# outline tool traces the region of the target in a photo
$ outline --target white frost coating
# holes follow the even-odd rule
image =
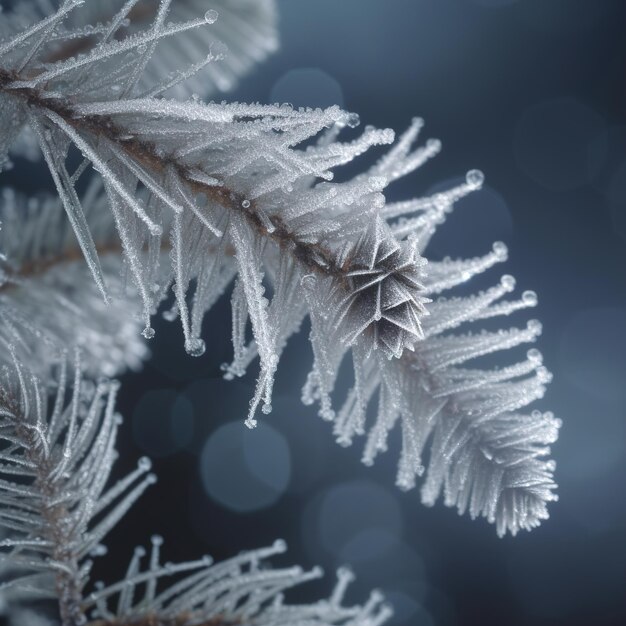
[[[13,107],[11,115],[23,116],[26,101],[41,143],[49,149],[48,163],[62,184],[74,183],[81,172],[65,173],[67,142],[75,144],[100,172],[131,275],[142,298],[146,321],[164,294],[164,287],[173,283],[188,352],[201,353],[200,329],[202,317],[237,275],[232,299],[234,362],[224,368],[228,377],[242,375],[253,358],[260,356],[260,373],[247,424],[253,426],[257,404],[269,411],[273,376],[287,338],[310,316],[314,364],[303,391],[305,403],[319,402],[321,416],[332,422],[338,442],[347,446],[358,435],[367,435],[363,460],[369,464],[387,447],[387,433],[399,423],[403,436],[396,484],[405,490],[414,486],[416,477],[426,471],[422,498],[429,505],[443,492],[446,503],[496,523],[499,534],[532,528],[547,516],[546,503],[554,499],[553,462],[545,460],[559,425],[550,413],[520,412],[541,396],[550,377],[535,354],[499,371],[472,369],[471,359],[536,340],[541,328],[534,320],[524,329],[469,334],[465,324],[510,314],[537,303],[533,292],[507,301],[516,281],[505,274],[494,287],[472,296],[451,297],[444,293],[506,259],[506,247],[499,242],[482,258],[431,262],[426,267],[423,255],[432,236],[458,199],[482,186],[483,173],[471,169],[464,184],[430,197],[387,204],[383,193],[388,184],[418,168],[441,149],[438,140],[413,149],[422,121],[417,118],[377,164],[347,182],[334,183],[334,169],[353,160],[372,146],[393,144],[394,132],[369,128],[349,142],[339,141],[340,130],[359,121],[339,108],[294,110],[290,105],[206,104],[145,97],[120,99],[110,95],[135,80],[135,66],[145,63],[145,46],[178,31],[212,26],[194,15],[188,24],[154,26],[127,39],[101,43],[82,56],[42,66],[35,37],[22,37],[0,61],[0,105]],[[339,368],[345,357],[354,362],[355,385],[338,409],[331,401]],[[172,266],[166,280],[153,290],[155,264],[161,244],[160,229],[170,238]],[[75,214],[76,231],[88,260],[92,247]],[[195,277],[199,286],[188,302],[188,286]],[[425,471],[421,456],[428,445],[431,459]],[[28,77],[21,72],[24,55],[30,56]],[[251,323],[255,340],[246,344],[247,322]],[[273,298],[265,298],[265,281],[272,284]]]

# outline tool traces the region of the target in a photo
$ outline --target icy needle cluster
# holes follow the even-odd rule
[[[421,123],[417,118],[396,142],[393,131],[368,128],[341,141],[341,130],[358,126],[358,117],[337,108],[296,110],[289,106],[170,100],[165,96],[200,68],[196,63],[149,87],[151,61],[168,41],[183,34],[190,39],[220,23],[213,11],[187,21],[168,22],[169,1],[160,1],[148,26],[133,22],[134,0],[90,33],[87,43],[76,56],[60,57],[53,51],[85,35],[76,25],[78,0],[65,0],[56,12],[0,43],[0,152],[7,153],[21,126],[28,127],[38,142],[95,281],[106,298],[111,290],[75,184],[89,167],[98,172],[117,229],[126,267],[143,303],[144,335],[151,338],[150,318],[171,287],[177,300],[171,315],[180,317],[188,353],[198,355],[206,349],[201,334],[202,317],[231,283],[234,359],[226,368],[226,377],[240,376],[257,356],[261,367],[247,422],[253,427],[258,406],[270,412],[273,380],[284,345],[309,315],[314,361],[302,395],[305,403],[317,402],[341,444],[350,444],[355,436],[367,434],[363,461],[369,464],[387,445],[387,435],[398,423],[403,437],[396,483],[410,489],[427,464],[422,500],[431,505],[443,491],[446,504],[496,523],[499,534],[532,528],[547,516],[546,504],[554,497],[553,462],[546,459],[560,424],[551,414],[524,409],[543,394],[550,377],[534,347],[519,363],[487,371],[471,364],[476,358],[536,341],[541,324],[532,320],[524,327],[477,333],[464,326],[536,305],[536,294],[526,291],[518,299],[506,300],[516,282],[506,274],[492,288],[472,296],[450,297],[445,293],[506,259],[506,247],[499,242],[484,257],[428,263],[423,256],[430,237],[459,198],[482,186],[482,173],[470,171],[465,184],[430,197],[389,204],[382,193],[389,184],[415,170],[441,149],[436,139],[414,148]],[[375,146],[391,145],[386,155],[366,171],[345,182],[334,182],[335,170]],[[355,383],[344,402],[334,407],[335,384],[340,366],[344,358],[352,359]],[[82,153],[83,163],[71,172],[68,163],[74,149]],[[169,252],[170,268],[166,271],[160,262],[162,250]],[[428,463],[422,460],[429,441]]]

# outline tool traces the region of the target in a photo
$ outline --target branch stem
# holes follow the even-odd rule
[[[73,110],[72,103],[48,96],[42,87],[19,86],[11,87],[11,83],[23,79],[19,75],[0,69],[0,92],[22,99],[31,107],[43,113],[51,112],[57,115],[77,132],[90,135],[94,140],[110,141],[127,156],[147,170],[163,177],[168,169],[172,169],[194,194],[204,193],[208,198],[228,211],[242,214],[259,235],[272,241],[301,264],[306,272],[337,278],[342,283],[346,281],[347,275],[352,269],[349,258],[340,266],[333,252],[320,243],[302,242],[296,234],[290,231],[278,215],[271,214],[267,216],[257,205],[256,200],[248,201],[244,195],[236,190],[223,186],[210,185],[197,180],[197,174],[173,156],[160,154],[157,145],[152,142],[128,136],[128,132],[117,125],[111,117],[90,115],[80,116]],[[207,172],[207,176],[220,180],[219,176]]]

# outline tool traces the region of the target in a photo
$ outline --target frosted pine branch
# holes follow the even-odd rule
[[[431,440],[430,457],[422,498],[429,505],[444,491],[446,504],[496,523],[499,534],[532,528],[547,516],[546,503],[554,499],[553,463],[545,458],[560,424],[550,413],[520,412],[541,396],[550,377],[535,349],[521,362],[501,370],[485,371],[466,366],[475,358],[535,341],[540,323],[493,333],[453,334],[457,327],[536,305],[536,295],[525,291],[518,300],[503,300],[514,288],[514,279],[506,275],[493,287],[472,297],[445,298],[438,296],[506,259],[506,247],[499,242],[482,258],[425,264],[422,256],[432,234],[458,199],[481,186],[482,174],[472,170],[464,184],[428,198],[386,204],[382,191],[393,181],[412,172],[440,150],[437,140],[413,149],[422,121],[415,121],[377,164],[348,182],[333,183],[334,170],[376,145],[393,143],[393,131],[368,128],[354,140],[339,142],[339,132],[359,119],[334,107],[323,111],[275,106],[170,101],[146,92],[139,78],[157,44],[177,34],[208,27],[204,18],[168,25],[162,19],[168,3],[162,3],[152,26],[120,40],[102,39],[78,57],[50,62],[44,53],[40,32],[62,38],[61,23],[73,7],[65,2],[56,16],[1,44],[0,101],[6,115],[6,151],[18,125],[27,123],[37,138],[98,286],[108,293],[88,229],[81,228],[84,211],[74,186],[89,164],[100,174],[118,230],[126,262],[143,303],[146,337],[153,334],[148,321],[171,284],[189,353],[201,354],[205,347],[199,331],[204,314],[235,278],[232,296],[234,360],[225,370],[228,377],[239,376],[258,355],[261,370],[247,423],[254,426],[257,407],[270,411],[273,379],[284,344],[309,314],[314,363],[302,396],[306,403],[319,402],[321,416],[332,421],[339,442],[346,445],[367,432],[364,461],[369,464],[387,445],[387,434],[399,421],[403,438],[397,484],[410,489],[423,471],[423,448]],[[341,361],[352,356],[355,385],[337,412],[331,400]],[[154,285],[159,249],[171,248],[171,269],[165,280]],[[66,164],[71,145],[84,155],[84,164],[71,174]],[[268,282],[273,290],[271,302],[264,293]],[[249,322],[255,338],[250,343],[246,335]]]
[[[330,598],[308,605],[290,605],[284,603],[283,593],[292,587],[320,577],[322,573],[319,567],[306,572],[299,567],[284,569],[268,569],[263,565],[267,558],[285,551],[285,543],[279,540],[271,547],[245,553],[214,565],[208,556],[195,562],[163,565],[159,564],[161,537],[153,537],[148,569],[142,572],[140,564],[146,553],[141,547],[137,549],[123,581],[106,587],[102,584],[86,599],[85,607],[93,607],[94,626],[168,626],[172,624],[222,625],[289,626],[300,624],[315,626],[381,626],[391,615],[391,608],[382,602],[382,595],[374,590],[365,606],[343,607],[344,594],[348,585],[355,577],[345,568],[339,569],[335,588]],[[172,578],[176,581],[163,589],[159,589],[163,580]]]
[[[329,279],[328,290],[340,308],[338,318],[347,344],[363,333],[388,353],[397,355],[421,336],[419,316],[425,313],[419,285],[420,264],[409,241],[400,245],[375,213],[384,200],[380,193],[385,178],[374,176],[329,188],[309,185],[312,177],[333,178],[329,168],[347,162],[371,146],[392,141],[393,132],[368,129],[360,139],[344,144],[323,142],[304,151],[290,148],[329,127],[356,123],[354,117],[334,108],[324,111],[294,111],[287,107],[251,105],[207,105],[142,98],[116,101],[67,105],[38,86],[43,77],[79,72],[81,93],[97,98],[97,89],[84,74],[84,67],[127,52],[157,37],[151,30],[146,36],[96,47],[93,52],[73,61],[65,61],[27,81],[6,79],[7,99],[28,108],[29,122],[39,141],[69,215],[83,214],[73,187],[76,177],[68,173],[64,164],[69,139],[101,172],[128,262],[144,303],[145,333],[150,337],[149,318],[157,303],[142,252],[149,245],[158,246],[161,234],[171,226],[172,272],[187,350],[198,354],[204,345],[198,334],[203,313],[214,299],[212,273],[224,274],[233,260],[226,252],[233,247],[239,271],[250,277],[241,284],[256,337],[263,371],[253,409],[264,396],[266,405],[278,354],[273,342],[283,340],[280,329],[269,330],[258,257],[269,244],[289,258],[295,271],[287,272],[296,283],[309,271]],[[91,250],[88,260],[98,284],[104,287],[88,234],[77,232],[83,250]],[[191,279],[210,281],[205,294],[199,286],[190,312],[184,296]],[[359,237],[362,221],[374,217],[376,239],[382,232],[387,243],[374,241],[370,235]],[[392,309],[383,320],[376,302],[389,293],[385,308]],[[147,201],[135,197],[134,190],[139,183],[149,192]],[[292,206],[294,184],[302,189],[298,204]],[[380,245],[379,258],[372,258],[371,244]],[[191,23],[168,28],[177,31],[198,25]],[[206,251],[217,246],[216,263]],[[197,205],[198,195],[204,193],[206,206]],[[194,122],[194,135],[188,133],[189,122]]]
[[[181,98],[193,95],[202,99],[233,88],[237,81],[256,64],[262,61],[278,48],[277,13],[274,0],[175,0],[171,2],[167,18],[175,23],[202,16],[213,26],[209,29],[198,29],[159,45],[148,61],[139,79],[147,94],[154,95],[164,93],[171,97]],[[136,0],[127,14],[128,26],[118,37],[138,31],[149,26],[157,14],[158,3],[153,0]],[[105,4],[96,2],[87,3],[86,10],[72,13],[78,24],[107,23],[124,4],[122,0],[113,0]]]
[[[214,565],[208,557],[193,562],[160,565],[159,558],[161,539],[155,536],[147,570],[140,570],[143,549],[137,549],[123,581],[109,586],[98,584],[89,592],[92,558],[106,553],[102,541],[149,485],[156,481],[147,458],[140,459],[137,469],[108,488],[108,480],[116,455],[115,440],[121,419],[114,408],[117,383],[104,381],[94,384],[82,378],[79,354],[72,368],[62,359],[53,389],[21,363],[14,348],[0,342],[2,349],[10,352],[13,362],[0,370],[0,436],[2,440],[0,476],[0,525],[11,534],[0,542],[1,558],[15,570],[0,587],[0,592],[14,591],[37,598],[57,598],[63,626],[100,625],[116,626],[210,624],[248,624],[279,626],[307,621],[310,625],[379,626],[392,614],[377,591],[364,606],[342,607],[343,594],[353,575],[342,569],[331,599],[310,605],[284,605],[282,593],[289,588],[322,575],[318,568],[306,573],[300,568],[272,570],[263,566],[263,560],[286,549],[283,542]],[[162,581],[174,579],[168,587]],[[114,598],[115,608],[108,607]]]
[[[158,46],[151,44],[151,50],[135,66],[139,82],[138,89],[151,96],[165,93],[178,97],[206,97],[232,88],[239,78],[277,49],[278,43],[276,6],[273,0],[213,0],[208,11],[205,0],[177,0],[162,7],[162,15],[175,22],[204,16],[204,21],[212,25],[211,29],[199,28],[174,31],[169,38],[160,41]],[[23,0],[0,18],[0,38],[8,38],[48,16],[60,4],[63,23],[43,31],[44,37],[36,44],[42,64],[71,58],[87,51],[97,42],[114,41],[150,27],[157,13],[158,2],[151,0],[108,0],[104,2],[89,1],[78,11],[70,10],[81,3],[62,3],[57,0]],[[29,126],[14,128],[11,152],[35,161],[40,153],[36,138]],[[3,153],[3,144],[0,138],[0,168],[7,157]],[[31,58],[27,55],[20,64],[26,66]],[[118,83],[113,89],[123,89]],[[45,40],[45,49],[39,50]]]
[[[202,98],[232,89],[236,82],[256,64],[262,61],[278,48],[277,12],[274,0],[173,0],[167,8],[167,19],[175,23],[203,16],[212,24],[212,29],[196,29],[160,43],[143,68],[140,84],[146,92],[152,92],[158,84],[159,92],[180,98],[195,94]],[[52,62],[73,57],[89,50],[98,39],[118,40],[150,27],[157,14],[159,3],[153,0],[111,0],[96,2],[88,0],[79,11],[68,12],[62,25],[47,34],[46,48],[42,56],[43,62]],[[15,4],[14,8],[2,14],[0,22],[0,36],[6,38],[49,16],[55,6],[64,5],[60,0],[25,0]],[[191,69],[196,70],[191,75],[185,76]]]
[[[83,624],[82,593],[91,565],[87,557],[154,478],[147,460],[140,461],[137,470],[107,490],[106,485],[116,453],[114,446],[119,417],[113,410],[117,384],[105,382],[94,385],[82,380],[79,360],[70,372],[65,361],[61,361],[54,396],[48,397],[48,380],[42,380],[21,364],[13,348],[3,345],[12,355],[12,365],[3,367],[0,385],[0,436],[3,440],[0,497],[3,505],[0,511],[0,524],[12,533],[12,537],[2,541],[3,557],[20,570],[20,575],[3,584],[36,596],[58,598],[62,622],[70,626]]]

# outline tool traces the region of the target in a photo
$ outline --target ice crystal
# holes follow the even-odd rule
[[[422,455],[428,441],[431,449],[421,499],[431,505],[443,490],[446,504],[496,523],[499,534],[532,528],[547,516],[546,503],[554,499],[553,462],[545,459],[560,424],[550,413],[521,412],[542,395],[550,376],[534,348],[520,363],[490,371],[467,366],[475,358],[536,340],[541,324],[532,320],[525,328],[456,334],[452,331],[469,323],[506,315],[536,304],[534,292],[524,292],[519,300],[502,300],[516,286],[507,274],[492,288],[469,297],[440,296],[506,259],[506,247],[499,242],[482,258],[425,263],[423,255],[431,236],[459,198],[482,186],[482,172],[471,170],[464,184],[429,197],[388,204],[382,193],[389,184],[415,170],[441,149],[436,139],[413,148],[422,123],[418,118],[395,143],[393,131],[368,128],[348,142],[338,139],[343,128],[358,126],[358,118],[337,108],[295,110],[290,105],[222,104],[164,99],[165,83],[146,89],[146,68],[161,41],[212,26],[215,14],[172,24],[164,21],[169,2],[161,2],[150,26],[121,35],[124,10],[98,31],[89,48],[75,57],[52,60],[45,54],[49,44],[74,37],[62,22],[77,4],[68,0],[53,15],[0,43],[0,104],[7,120],[2,139],[7,152],[16,126],[27,124],[37,138],[97,284],[106,293],[91,235],[80,217],[84,212],[74,186],[89,165],[100,175],[130,273],[143,302],[144,336],[151,337],[150,317],[171,284],[189,353],[199,355],[205,350],[200,328],[204,314],[234,279],[232,295],[234,359],[226,368],[226,377],[240,376],[257,356],[261,368],[247,423],[253,427],[258,406],[270,411],[273,380],[285,343],[309,315],[314,362],[303,392],[305,403],[319,402],[321,416],[333,422],[338,442],[348,446],[356,435],[367,434],[363,461],[369,464],[387,447],[387,433],[399,423],[403,438],[396,483],[407,490],[424,471]],[[334,171],[374,146],[394,144],[375,165],[346,182],[333,182]],[[341,362],[352,357],[355,385],[337,411],[331,399]],[[154,290],[155,262],[162,248],[170,249],[171,269],[164,283]],[[77,148],[86,160],[73,174],[66,169],[69,147]],[[252,329],[254,341],[247,340],[248,324]]]

